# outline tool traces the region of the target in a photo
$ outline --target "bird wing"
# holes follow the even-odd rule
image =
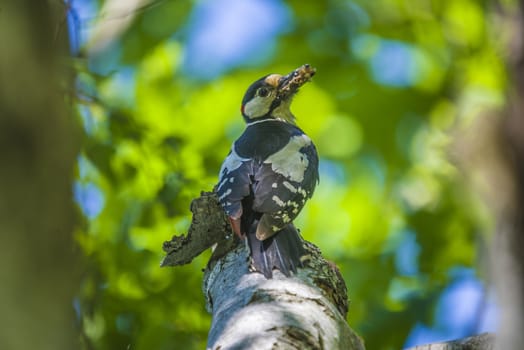
[[[252,166],[252,160],[248,158],[243,158],[238,155],[233,144],[233,146],[231,150],[222,165],[220,172],[219,181],[215,189],[221,204],[228,215],[230,217],[234,219],[240,219],[243,211],[242,204],[241,205],[242,199],[249,195],[251,190],[250,187],[251,181],[249,175],[253,173]]]
[[[259,166],[255,174],[253,187],[254,195],[253,210],[264,213],[257,228],[257,238],[262,240],[268,238],[294,220],[304,206],[307,200],[312,196],[318,180],[318,157],[314,145],[303,138],[297,140],[292,138],[289,144],[280,151],[269,157]]]
[[[318,181],[318,157],[315,147],[309,138],[297,128],[285,125],[285,128],[277,128],[281,123],[270,125],[269,121],[254,127],[248,127],[242,136],[236,141],[221,167],[219,180],[216,190],[219,200],[230,218],[237,221],[241,218],[244,209],[263,214],[257,228],[257,238],[263,240],[271,236],[295,219],[303,207],[307,199],[311,197]],[[253,202],[249,204],[250,208],[242,208],[242,200],[251,195]]]

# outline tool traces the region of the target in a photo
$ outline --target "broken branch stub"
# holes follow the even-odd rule
[[[215,192],[202,192],[200,197],[193,200],[190,207],[192,214],[192,221],[186,236],[183,235],[175,236],[169,241],[164,242],[163,249],[166,255],[162,261],[160,266],[176,266],[190,263],[193,259],[207,249],[217,244],[212,260],[216,259],[218,254],[223,254],[236,244],[236,240],[232,238],[231,230],[226,215],[219,203]]]

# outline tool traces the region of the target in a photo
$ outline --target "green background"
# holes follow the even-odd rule
[[[478,278],[484,279],[480,253],[493,230],[493,220],[471,186],[478,179],[468,178],[457,164],[463,161],[461,133],[483,117],[481,111],[498,108],[505,102],[506,76],[499,40],[506,35],[486,1],[463,0],[289,1],[272,3],[285,9],[285,19],[265,50],[205,77],[188,69],[183,57],[190,51],[192,32],[198,30],[199,2],[166,0],[135,10],[129,24],[102,49],[87,40],[77,61],[79,96],[76,104],[84,125],[84,146],[80,156],[75,194],[85,218],[75,235],[85,254],[86,269],[76,303],[86,349],[204,349],[211,319],[204,307],[201,283],[208,252],[184,267],[159,269],[162,242],[186,231],[190,222],[189,201],[215,185],[220,165],[235,138],[242,132],[243,122],[239,112],[241,98],[251,82],[268,73],[285,73],[307,62],[318,69],[312,83],[302,88],[291,107],[300,125],[316,143],[321,159],[321,183],[296,222],[304,237],[319,246],[325,257],[339,266],[348,286],[351,301],[348,322],[365,340],[368,349],[401,349],[415,323],[432,325],[440,294],[452,281],[457,268],[473,268]],[[87,31],[95,32],[112,19],[103,16],[103,3],[94,3],[95,18],[85,18],[80,6],[72,23],[81,44]],[[511,9],[514,2],[504,0],[500,5]]]

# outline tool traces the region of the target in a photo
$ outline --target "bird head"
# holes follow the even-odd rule
[[[311,80],[311,77],[315,74],[316,70],[307,63],[286,75],[272,74],[266,76],[254,82],[247,90],[242,101],[241,111],[246,122],[251,122],[261,118],[270,118],[282,120],[294,124],[296,119],[291,112],[290,107],[293,97],[302,85]]]

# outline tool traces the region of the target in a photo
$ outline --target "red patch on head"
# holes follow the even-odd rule
[[[242,114],[243,116],[244,114],[244,107],[246,106],[242,105],[241,104],[240,110]]]

